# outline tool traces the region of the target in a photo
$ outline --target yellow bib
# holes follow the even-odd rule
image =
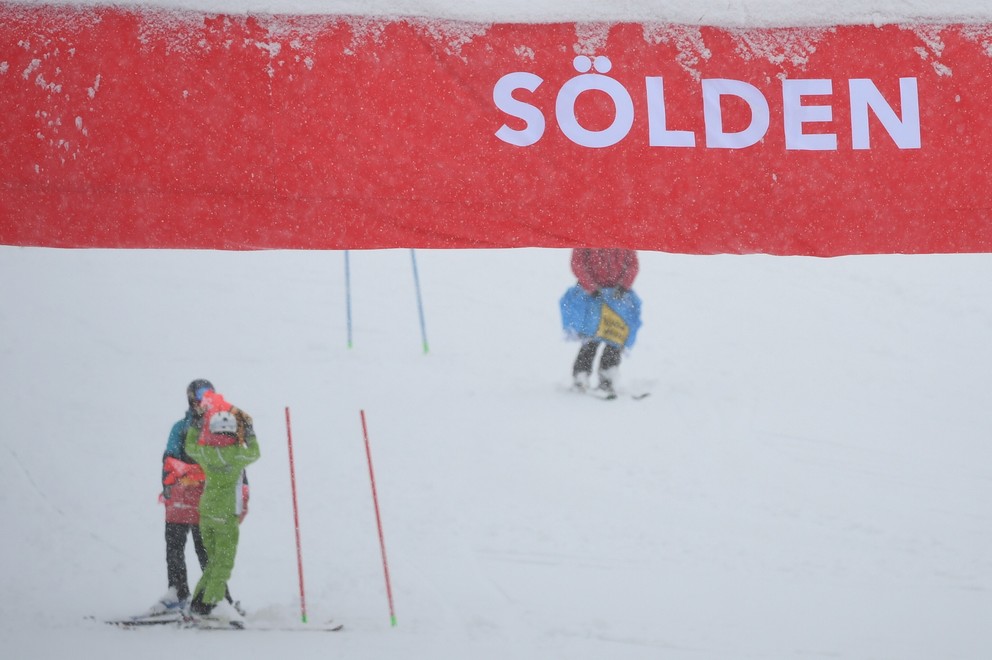
[[[625,346],[630,330],[628,326],[621,317],[606,304],[602,304],[600,321],[595,337],[606,340],[616,344],[621,347]]]

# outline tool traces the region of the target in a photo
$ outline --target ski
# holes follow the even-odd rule
[[[339,623],[286,625],[259,624],[235,622],[214,622],[206,623],[202,621],[181,625],[182,628],[207,631],[246,631],[297,632],[338,632],[344,630],[344,625]]]
[[[103,620],[106,624],[125,629],[129,629],[152,626],[171,626],[180,629],[202,630],[206,631],[227,630],[301,632],[305,631],[318,632],[337,632],[344,629],[344,625],[332,621],[321,624],[302,624],[286,625],[232,621],[215,621],[207,619],[198,619],[186,616],[180,613],[165,613],[165,614],[137,616],[121,619]],[[96,620],[96,617],[90,616],[86,619]]]
[[[123,628],[127,628],[162,625],[178,625],[184,622],[184,618],[182,612],[166,612],[164,613],[149,615],[139,615],[121,619],[104,620],[104,623]],[[89,615],[88,619],[95,620],[95,617]]]
[[[631,393],[627,392],[616,392],[610,393],[599,390],[590,390],[585,393],[601,400],[614,400],[622,398],[626,398],[637,401],[642,400],[650,395],[650,392]]]
[[[221,630],[245,630],[245,624],[241,621],[226,621],[206,619],[199,619],[190,617],[181,623],[180,627],[186,629],[191,629],[208,631]]]
[[[648,391],[640,392],[629,392],[623,391],[610,393],[596,388],[580,389],[574,386],[565,388],[568,392],[585,395],[604,401],[610,401],[620,399],[628,399],[638,401],[645,399],[652,394]]]

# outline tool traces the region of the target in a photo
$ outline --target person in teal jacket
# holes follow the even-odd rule
[[[200,465],[206,477],[204,490],[199,503],[200,531],[209,560],[194,591],[189,611],[194,615],[209,616],[224,599],[228,582],[233,571],[239,538],[239,518],[241,514],[243,477],[245,468],[260,458],[260,449],[249,415],[225,401],[222,395],[214,391],[203,392],[199,405],[204,414],[201,426],[190,426],[185,439],[185,452]],[[222,618],[237,618],[237,614],[231,607],[231,613]]]

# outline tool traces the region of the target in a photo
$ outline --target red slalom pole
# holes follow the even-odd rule
[[[299,517],[297,499],[295,472],[290,416],[290,410],[288,405],[285,410],[287,434],[289,454],[289,460],[291,483],[292,500],[294,515],[294,521],[300,592],[301,612],[301,619],[303,623],[307,622],[303,567],[301,547]]]
[[[364,410],[360,410],[361,420],[368,462],[372,494],[376,518],[381,551],[390,616],[391,625],[396,627],[397,621],[395,614],[389,571],[377,493],[370,446],[365,414]]]

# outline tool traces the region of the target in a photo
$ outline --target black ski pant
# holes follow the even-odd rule
[[[169,587],[175,587],[179,600],[187,600],[190,595],[185,553],[187,538],[192,531],[193,544],[202,573],[209,561],[198,525],[166,522],[165,527],[166,555],[168,582]],[[228,589],[226,596],[226,601],[233,602]]]
[[[600,359],[599,370],[601,372],[611,368],[619,366],[622,356],[622,349],[607,342],[601,342],[595,339],[585,340],[580,348],[573,367],[573,376],[582,373],[592,373],[594,361],[600,344],[605,345]]]
[[[207,554],[197,525],[166,522],[165,527],[166,555],[168,582],[169,587],[175,587],[179,600],[185,600],[190,596],[185,553],[187,538],[192,531],[194,548],[202,571],[208,562]]]

